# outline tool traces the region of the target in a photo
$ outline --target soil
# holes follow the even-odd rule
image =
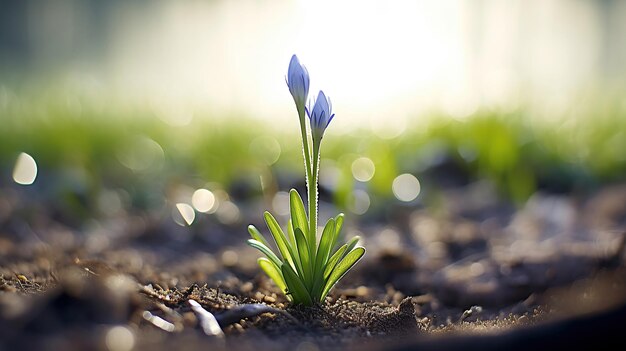
[[[368,252],[362,262],[335,288],[324,304],[312,307],[292,306],[254,264],[259,253],[245,245],[245,222],[223,224],[209,217],[199,220],[192,229],[179,227],[168,216],[131,212],[78,226],[67,222],[53,203],[34,203],[8,188],[0,198],[0,349],[65,350],[164,350],[168,349],[253,350],[399,350],[538,349],[597,346],[612,342],[625,347],[623,328],[626,323],[626,268],[624,257],[626,214],[626,185],[610,186],[586,196],[536,194],[519,209],[491,195],[479,183],[443,192],[439,209],[396,205],[391,212],[374,209],[368,220],[347,222],[348,234],[361,234]],[[243,218],[256,218],[257,206],[242,207]]]

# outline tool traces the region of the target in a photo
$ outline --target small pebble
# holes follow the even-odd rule
[[[363,286],[359,286],[356,290],[356,295],[362,297],[368,295],[369,291],[369,289],[367,287]]]
[[[463,321],[468,318],[479,314],[482,313],[483,310],[481,306],[473,306],[469,309],[464,311],[460,318],[460,321]]]
[[[276,299],[274,297],[268,296],[267,295],[263,297],[263,301],[267,303],[272,303],[276,302]]]
[[[17,288],[11,285],[3,285],[1,286],[0,287],[0,291],[4,291],[14,293],[12,292],[17,292]]]
[[[416,304],[421,305],[426,304],[432,301],[433,299],[433,297],[429,294],[424,294],[426,295],[422,295],[414,297],[413,300]]]
[[[397,291],[393,294],[393,295],[391,300],[392,304],[398,304],[403,300],[405,296],[401,292]]]
[[[189,299],[188,302],[192,310],[196,315],[199,321],[200,326],[206,335],[210,336],[223,337],[224,334],[219,324],[214,315],[210,312],[205,310],[199,303],[194,300]]]
[[[251,292],[253,288],[253,284],[250,282],[245,282],[241,287],[241,292],[243,293],[247,293]]]

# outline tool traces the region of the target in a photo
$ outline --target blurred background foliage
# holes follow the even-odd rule
[[[619,1],[439,1],[406,2],[348,1],[233,2],[227,1],[23,1],[1,1],[0,22],[0,182],[5,198],[18,195],[52,208],[64,207],[63,219],[118,215],[121,211],[150,210],[163,215],[172,209],[179,223],[192,223],[196,212],[216,213],[225,222],[241,224],[240,208],[258,205],[284,213],[285,191],[292,187],[305,190],[297,121],[284,79],[290,54],[297,53],[311,72],[313,93],[322,86],[332,99],[337,116],[327,133],[322,150],[321,201],[358,215],[375,215],[391,203],[408,207],[437,206],[442,191],[482,183],[513,204],[523,204],[535,191],[584,194],[606,184],[626,181],[626,70],[623,64],[626,53],[626,4]],[[319,27],[320,16],[345,26]],[[21,152],[31,155],[35,164],[19,164]],[[34,183],[25,187],[15,184],[33,177]]]
[[[38,173],[32,194],[46,198],[51,202],[65,201],[78,214],[106,212],[107,201],[101,197],[112,189],[123,196],[113,202],[125,201],[130,208],[159,209],[167,203],[190,202],[192,192],[200,188],[226,192],[228,199],[243,200],[261,197],[272,198],[278,192],[294,187],[303,188],[302,155],[296,121],[279,126],[246,116],[213,117],[200,111],[191,123],[181,126],[171,126],[149,109],[108,101],[98,101],[65,92],[25,95],[12,94],[5,88],[0,109],[3,123],[0,133],[0,159],[3,186],[9,185],[18,154],[25,151],[37,161]],[[403,199],[402,194],[394,193],[394,180],[401,174],[412,174],[419,182],[416,197],[403,200],[414,205],[435,200],[438,190],[459,187],[481,180],[494,184],[501,195],[517,203],[523,202],[537,190],[560,193],[586,193],[603,184],[624,180],[626,168],[626,117],[622,106],[607,103],[587,107],[588,116],[575,122],[542,122],[522,109],[506,112],[484,109],[461,121],[437,112],[420,119],[429,122],[411,123],[398,135],[380,135],[368,128],[354,128],[348,131],[329,130],[323,145],[321,183],[323,200],[335,203],[340,209],[365,214],[368,209]]]

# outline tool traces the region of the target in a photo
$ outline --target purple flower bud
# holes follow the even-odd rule
[[[289,90],[294,99],[294,100],[299,111],[303,109],[308,96],[310,79],[307,69],[302,65],[300,63],[296,55],[293,55],[290,62],[286,79]]]
[[[323,136],[325,130],[334,117],[334,115],[332,112],[332,105],[329,99],[325,95],[322,90],[320,91],[317,98],[314,103],[312,109],[310,106],[306,111],[309,117],[312,134],[314,140],[321,140]]]

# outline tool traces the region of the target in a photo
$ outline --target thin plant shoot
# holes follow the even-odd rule
[[[310,305],[323,302],[332,288],[365,254],[365,248],[357,246],[359,239],[358,235],[339,247],[338,241],[344,220],[343,212],[327,221],[319,239],[317,233],[318,203],[317,199],[320,150],[324,132],[334,117],[331,102],[321,90],[318,94],[317,98],[307,104],[310,78],[308,72],[294,54],[290,62],[286,79],[289,90],[295,102],[300,124],[308,197],[308,215],[299,193],[294,189],[290,189],[290,217],[285,232],[272,214],[266,210],[264,217],[277,250],[273,251],[264,236],[252,224],[247,228],[252,238],[248,240],[248,244],[262,252],[265,256],[258,259],[259,266],[277,285],[289,300],[295,304]]]

